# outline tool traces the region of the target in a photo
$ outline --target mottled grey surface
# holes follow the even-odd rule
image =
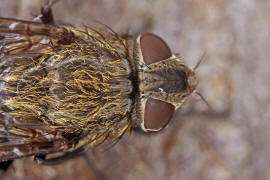
[[[174,52],[179,52],[189,66],[193,66],[205,51],[207,55],[199,69],[198,75],[200,80],[199,90],[214,108],[210,110],[198,97],[191,97],[168,128],[158,135],[148,136],[137,134],[126,135],[121,142],[108,151],[93,156],[98,167],[108,179],[121,179],[126,180],[146,179],[161,180],[165,179],[174,180],[178,179],[185,180],[265,180],[270,179],[270,147],[269,143],[270,133],[270,11],[270,0],[229,0],[225,1],[213,0],[138,0],[61,0],[54,8],[56,18],[59,23],[68,23],[76,25],[89,24],[94,20],[98,20],[108,25],[118,32],[123,33],[129,32],[135,34],[146,31],[155,32],[166,40]],[[22,160],[18,160],[0,179],[75,179],[92,179],[93,175],[82,158],[77,159],[55,166],[38,166],[29,158]],[[33,14],[38,14],[40,5],[45,1],[33,0],[0,0],[0,16],[13,17],[31,20]]]

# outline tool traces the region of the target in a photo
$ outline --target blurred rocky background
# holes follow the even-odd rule
[[[161,36],[170,46],[173,51],[179,53],[190,67],[194,66],[203,53],[207,53],[199,69],[198,74],[200,81],[198,91],[201,92],[214,109],[210,109],[196,96],[190,97],[168,128],[161,133],[149,136],[135,133],[128,134],[117,144],[112,148],[104,152],[89,152],[95,163],[106,179],[117,180],[165,180],[266,180],[270,179],[270,33],[270,0],[264,0],[139,0],[62,0],[54,6],[54,11],[57,22],[77,25],[90,24],[95,20],[101,21],[120,33],[127,33],[136,34],[147,31],[153,32]],[[34,179],[96,179],[83,158],[78,158],[56,166],[46,166],[38,165],[30,158],[15,161],[11,168],[4,174],[0,178],[6,180],[25,179],[29,180]],[[46,1],[38,0],[0,0],[0,16],[31,20],[35,14],[39,14],[40,7]]]

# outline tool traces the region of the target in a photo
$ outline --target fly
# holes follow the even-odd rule
[[[192,69],[186,66],[181,58],[172,53],[168,45],[158,35],[151,33],[144,33],[136,37],[117,34],[107,26],[98,28],[65,26],[54,25],[51,7],[54,1],[42,9],[40,18],[42,22],[34,22],[0,17],[0,162],[8,162],[14,159],[32,156],[45,162],[67,156],[73,153],[81,153],[87,146],[94,147],[103,144],[115,142],[125,134],[135,128],[139,128],[146,133],[151,133],[160,131],[168,125],[176,110],[181,107],[187,98],[193,94],[198,94],[196,88],[198,83],[195,73],[196,66]],[[44,156],[60,152],[64,154],[54,159],[46,159]]]

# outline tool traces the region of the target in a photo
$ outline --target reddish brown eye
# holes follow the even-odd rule
[[[153,132],[161,130],[167,125],[172,118],[174,114],[175,109],[173,105],[169,103],[154,99],[150,98],[149,98],[146,103],[145,107],[144,122],[144,128],[149,132]]]
[[[162,130],[169,122],[172,118],[174,114],[175,108],[172,104],[159,100],[151,98],[148,98],[145,105],[144,122],[144,129],[148,132],[156,132]],[[142,56],[145,63],[146,64],[150,64],[163,60],[170,58],[172,55],[171,51],[169,47],[161,38],[154,34],[150,33],[146,33],[142,35],[141,36],[140,41]]]
[[[143,59],[146,64],[150,64],[155,62],[167,59],[172,56],[172,54],[170,49],[168,46],[161,38],[154,34],[150,33],[145,33],[141,35],[140,42]]]

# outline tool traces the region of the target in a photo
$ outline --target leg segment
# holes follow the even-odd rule
[[[37,15],[37,19],[39,19],[43,22],[41,23],[48,24],[55,24],[54,19],[53,13],[52,11],[52,7],[55,3],[59,1],[60,0],[49,0],[48,3],[47,3],[41,7],[41,13],[38,17]]]
[[[4,171],[3,172],[7,171],[7,170],[13,162],[13,160],[7,160],[9,161],[4,161],[0,162],[0,170]]]

